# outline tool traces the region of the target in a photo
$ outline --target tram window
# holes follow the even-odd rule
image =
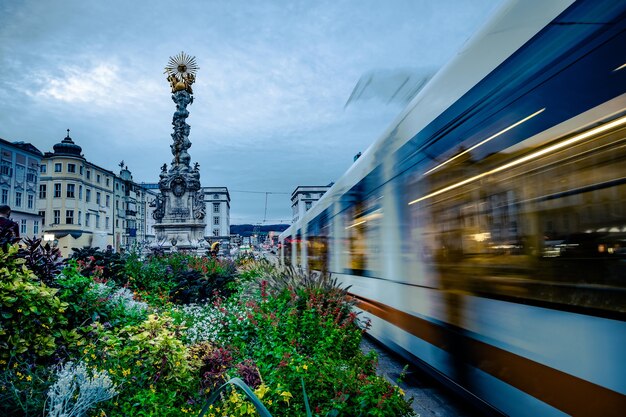
[[[368,276],[379,276],[381,267],[382,237],[380,222],[382,215],[382,210],[380,188],[382,184],[382,167],[378,166],[341,198],[342,210],[340,219],[344,229],[343,234],[345,238],[343,247],[344,253],[342,257],[344,263],[343,268],[345,273]]]
[[[626,272],[626,214],[610,207],[626,207],[626,133],[623,129],[587,140],[553,153],[548,153],[508,169],[485,175],[474,181],[462,182],[512,161],[513,153],[494,154],[480,161],[456,161],[429,175],[406,175],[404,186],[410,227],[408,238],[424,250],[412,253],[428,265],[438,287],[506,297],[524,298],[552,303],[606,309],[626,309],[623,294]],[[610,287],[623,289],[609,292]],[[434,194],[443,188],[448,191]],[[530,150],[519,151],[518,156]]]
[[[362,203],[355,203],[343,212],[343,222],[345,230],[346,244],[345,248],[347,252],[344,258],[346,262],[344,269],[346,273],[358,275],[363,275],[365,271],[365,259],[367,248],[365,237],[365,227],[363,223],[360,223],[360,215],[362,211]]]
[[[374,276],[379,276],[381,272],[381,254],[383,250],[382,225],[383,212],[381,202],[382,196],[377,193],[369,195],[364,204],[365,206],[365,211],[361,221],[365,221],[366,239],[368,244],[368,251],[366,255],[366,265],[367,275]]]
[[[379,195],[373,194],[364,200],[355,202],[342,213],[342,218],[345,231],[346,243],[345,247],[347,251],[345,258],[344,272],[352,274],[367,276],[379,276],[381,265],[382,239],[380,221],[382,217],[382,209]]]
[[[295,239],[295,265],[293,266],[299,267],[303,267],[302,250],[302,235],[301,230],[298,230]]]
[[[292,241],[291,236],[289,236],[284,239],[283,246],[283,261],[286,266],[291,266],[292,264]]]
[[[309,268],[313,270],[325,271],[328,270],[328,240],[329,230],[328,211],[324,211],[308,224],[307,231],[307,263]]]

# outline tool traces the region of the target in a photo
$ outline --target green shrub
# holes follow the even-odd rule
[[[196,303],[208,300],[212,296],[211,292],[212,286],[208,278],[202,275],[199,271],[191,270],[180,273],[176,277],[177,283],[170,291],[170,297],[175,303],[184,304]]]
[[[127,277],[125,271],[125,259],[121,254],[112,252],[111,250],[103,251],[96,248],[72,248],[73,252],[70,259],[75,260],[80,269],[82,275],[94,278],[99,281],[105,282],[111,280],[119,285],[123,285],[127,283]]]
[[[17,247],[12,247],[8,254],[0,253],[0,351],[7,353],[0,361],[0,415],[42,415],[46,391],[54,380],[49,364],[54,360],[82,362],[89,368],[106,371],[120,392],[118,396],[97,406],[90,415],[106,415],[110,417],[197,415],[210,392],[227,379],[237,376],[246,381],[275,417],[305,415],[304,383],[311,408],[316,416],[410,416],[411,411],[400,390],[376,375],[375,354],[362,355],[359,346],[366,323],[361,322],[343,288],[329,276],[277,270],[267,262],[247,262],[236,275],[234,263],[183,254],[152,256],[144,260],[132,253],[120,259],[121,264],[99,264],[95,255],[86,256],[82,266],[72,260],[54,282],[58,290],[47,287],[16,258]],[[207,416],[241,416],[253,414],[251,403],[236,391],[225,391],[221,403],[215,403]],[[210,299],[211,303],[174,306],[168,301],[170,290],[175,301],[186,303]],[[136,295],[149,302],[157,309],[137,300]]]
[[[50,246],[48,242],[42,245],[42,240],[37,238],[23,238],[24,245],[18,252],[17,256],[25,259],[25,265],[43,282],[48,286],[55,287],[55,279],[62,269],[63,261],[60,250],[58,248]]]
[[[191,256],[188,261],[189,270],[182,271],[174,277],[176,284],[170,291],[170,296],[173,301],[182,304],[197,303],[218,297],[224,298],[234,292],[233,286],[236,276],[236,269],[234,263],[228,260],[222,261],[215,259],[204,257],[195,258]]]
[[[116,375],[128,383],[132,381],[133,387],[147,387],[151,385],[165,387],[187,387],[192,380],[192,366],[189,360],[187,348],[180,340],[180,333],[182,329],[174,324],[172,319],[167,315],[160,316],[152,314],[144,321],[138,325],[125,326],[118,331],[112,331],[100,332],[100,341],[95,345],[100,354],[99,360],[104,360],[108,368],[121,369]]]
[[[111,326],[137,324],[145,319],[148,313],[148,304],[136,301],[132,292],[126,288],[116,288],[112,282],[106,283],[94,282],[93,278],[83,276],[79,271],[74,260],[70,260],[67,266],[55,281],[60,288],[59,297],[69,304],[67,315],[70,325],[74,327],[80,327],[95,321],[107,322]]]
[[[37,365],[31,362],[23,362],[15,359],[7,361],[0,358],[0,415],[5,416],[42,416],[47,396],[46,393],[54,376],[53,368],[47,366]]]
[[[130,288],[149,294],[158,292],[162,290],[167,294],[174,283],[173,278],[175,272],[182,269],[181,263],[178,257],[164,256],[150,256],[145,259],[141,259],[137,253],[131,252],[126,259],[125,270]],[[176,267],[171,267],[173,263]]]
[[[248,311],[245,320],[233,320],[227,328],[230,335],[234,351],[239,353],[237,360],[253,359],[265,384],[275,387],[279,387],[292,395],[290,404],[266,404],[272,415],[304,415],[304,397],[299,389],[302,379],[305,383],[309,401],[317,416],[412,416],[410,405],[404,398],[401,391],[376,374],[374,355],[363,355],[359,347],[362,335],[368,324],[360,321],[358,314],[354,312],[346,290],[328,275],[314,274],[305,274],[292,270],[282,271],[259,263],[246,266],[251,273],[258,273],[257,283],[248,286],[248,291],[243,295]]]
[[[84,276],[80,273],[74,260],[70,260],[56,280],[56,284],[59,288],[58,296],[63,301],[67,303],[68,307],[65,314],[70,327],[80,327],[98,319],[104,307],[104,301],[96,292],[90,291],[94,282],[92,278]]]
[[[156,416],[163,417],[178,417],[186,415],[193,417],[197,416],[201,407],[192,401],[190,405],[188,402],[182,400],[180,393],[173,389],[133,388],[122,393],[123,397],[117,398],[100,409],[104,414],[93,413],[95,415],[105,415],[108,417],[152,417]]]
[[[68,323],[64,314],[68,306],[56,296],[57,290],[49,287],[44,284],[29,270],[24,265],[25,260],[16,258],[18,249],[15,245],[8,248],[8,252],[0,251],[0,308],[0,358],[6,359],[11,356],[27,353],[38,356],[47,356],[52,354],[56,348],[55,338],[61,336],[60,327]]]

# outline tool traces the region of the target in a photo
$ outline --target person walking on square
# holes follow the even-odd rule
[[[6,252],[7,246],[19,242],[20,238],[19,233],[19,228],[18,224],[10,219],[11,209],[8,205],[0,205],[0,249]]]

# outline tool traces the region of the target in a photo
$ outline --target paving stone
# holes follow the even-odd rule
[[[371,338],[365,336],[361,344],[362,351],[366,353],[371,350],[377,351],[379,360],[378,367],[378,373],[392,383],[400,386],[403,390],[407,399],[413,398],[412,408],[419,417],[477,417],[481,415],[472,405],[468,404],[427,374],[413,366],[409,366],[403,380],[398,385],[397,381],[407,363],[403,358],[388,350]]]

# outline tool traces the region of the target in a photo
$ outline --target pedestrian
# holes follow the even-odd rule
[[[6,205],[0,205],[0,239],[2,242],[2,249],[6,250],[6,245],[12,245],[20,240],[19,227],[17,223],[10,219],[11,211],[10,207]]]
[[[217,242],[212,243],[209,253],[212,258],[217,258],[217,257],[219,253],[220,246],[220,242],[219,241],[215,241]]]

